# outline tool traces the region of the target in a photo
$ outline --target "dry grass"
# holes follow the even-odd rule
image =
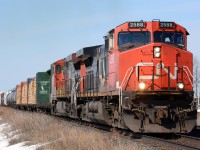
[[[85,150],[123,150],[121,149],[133,150],[144,149],[135,142],[123,140],[118,137],[119,136],[103,133],[101,132],[89,127],[83,127],[79,125],[61,120],[54,117],[42,114],[37,113],[33,113],[15,110],[10,108],[0,107],[0,118],[2,118],[4,122],[8,122],[11,126],[10,130],[17,132],[17,134],[20,134],[19,138],[11,141],[10,144],[13,144],[24,141],[30,141],[30,144],[36,144],[40,143],[44,145],[38,150],[47,150],[45,149],[54,150]],[[10,136],[10,134],[7,135]]]

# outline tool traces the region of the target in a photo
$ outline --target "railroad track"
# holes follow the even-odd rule
[[[192,143],[191,139],[194,140],[198,140],[199,143],[200,141],[200,139],[196,139],[195,137],[187,137],[187,139],[190,139],[190,144],[187,142],[183,142],[182,138],[183,138],[182,136],[178,139],[169,140],[168,138],[166,141],[166,139],[155,137],[154,136],[142,135],[142,138],[148,140],[152,140],[159,141],[159,143],[163,143],[161,144],[171,147],[173,150],[173,148],[177,149],[190,150],[200,150],[199,144],[197,145],[194,144],[197,142],[193,141]]]
[[[197,137],[183,134],[175,134],[181,137],[182,138],[193,139],[199,141],[200,141],[200,137]],[[199,134],[199,136],[200,136],[200,135]]]
[[[122,139],[133,140],[137,140],[137,141],[146,143],[154,147],[156,147],[162,150],[169,150],[167,149],[175,150],[179,149],[186,150],[200,150],[200,138],[185,135],[181,134],[156,134],[158,135],[156,136],[154,134],[150,134],[134,133],[133,132],[129,130],[125,130],[102,125],[91,123],[81,121],[73,120],[75,119],[72,120],[69,118],[65,120],[79,124],[82,126],[88,126],[96,128],[97,130],[101,130],[101,132],[111,133],[114,132],[118,134],[114,134]],[[161,136],[159,137],[157,136],[159,135]],[[166,135],[167,135],[167,139],[166,136]]]
[[[78,124],[81,126],[88,126],[96,129],[100,131],[105,133],[109,133],[113,135],[112,133],[115,132],[115,134],[114,135],[121,138],[122,139],[133,140],[137,140],[138,142],[142,142],[153,147],[155,147],[162,150],[175,150],[179,149],[188,150],[200,150],[200,138],[186,135],[184,134],[161,134],[151,134],[133,133],[132,131],[115,128],[108,126],[91,123],[84,121],[78,120],[64,116],[60,116],[50,115],[58,119],[64,120],[70,122]],[[166,136],[166,135],[167,135],[167,139]]]
[[[141,134],[133,133],[132,131],[128,130],[124,130],[101,125],[96,124],[92,124],[85,122],[80,121],[76,122],[84,126],[90,126],[98,129],[99,130],[104,130],[104,132],[117,132],[119,137],[120,135],[122,139],[126,139],[131,140],[137,139],[142,142],[143,141],[148,141],[148,145],[149,144],[156,147],[160,149],[168,150],[169,149],[173,150],[174,149],[193,150],[200,150],[200,138],[190,136],[179,134],[171,134],[171,137],[169,133],[166,140],[165,138],[167,137],[161,135],[166,135],[164,134],[160,134],[160,137],[156,137],[153,135]],[[164,145],[165,147],[162,146]]]

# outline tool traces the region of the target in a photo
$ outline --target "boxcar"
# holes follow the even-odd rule
[[[37,108],[42,109],[40,108],[44,109],[49,108],[51,107],[50,94],[50,87],[51,83],[50,78],[50,73],[48,72],[38,72],[36,75],[36,98]]]

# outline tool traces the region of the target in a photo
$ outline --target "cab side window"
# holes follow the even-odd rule
[[[56,70],[56,74],[60,74],[61,72],[61,65],[57,65],[56,68],[55,72]]]
[[[112,33],[113,34],[108,34],[105,38],[105,46],[106,50],[109,50],[107,51],[112,50],[114,49],[114,34]]]

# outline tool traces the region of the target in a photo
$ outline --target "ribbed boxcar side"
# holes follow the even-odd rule
[[[51,106],[50,95],[50,74],[46,72],[38,72],[36,75],[36,93],[37,107],[49,107]]]
[[[28,82],[26,81],[24,82],[22,82],[21,85],[21,91],[22,89],[21,94],[22,92],[21,103],[23,105],[27,105],[28,103],[28,96],[27,98],[28,94]]]
[[[33,78],[28,84],[28,105],[36,105],[36,78]]]
[[[20,105],[21,103],[21,84],[20,84],[16,86],[16,105]]]

